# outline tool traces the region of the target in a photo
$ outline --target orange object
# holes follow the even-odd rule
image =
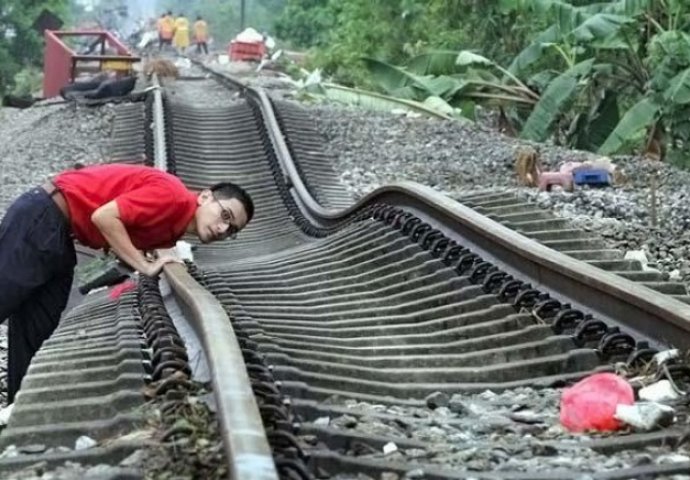
[[[175,31],[175,19],[171,16],[167,15],[162,18],[159,24],[159,34],[161,38],[167,40],[171,40]]]
[[[232,41],[230,45],[229,54],[231,61],[246,61],[248,60],[261,61],[266,52],[266,48],[264,42],[255,42],[251,43],[245,42]]]
[[[196,43],[202,43],[208,41],[208,28],[207,23],[203,20],[198,20],[193,24],[194,35],[194,39]]]
[[[612,373],[598,373],[590,376],[563,391],[560,406],[560,420],[563,426],[574,432],[580,432],[588,430],[607,431],[614,431],[621,428],[621,422],[615,418],[615,414],[617,405],[632,405],[634,401],[634,393],[630,384],[624,379]]]

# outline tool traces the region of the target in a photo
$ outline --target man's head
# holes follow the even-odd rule
[[[194,219],[196,233],[202,243],[208,243],[226,238],[231,237],[245,227],[253,217],[254,211],[253,201],[247,192],[237,185],[229,182],[224,182],[215,185],[200,192],[197,198],[197,208]]]

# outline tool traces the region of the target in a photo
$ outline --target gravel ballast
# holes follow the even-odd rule
[[[21,110],[5,108],[0,110],[0,166],[2,185],[0,192],[0,210],[3,216],[6,209],[14,199],[29,187],[43,182],[51,176],[77,163],[88,164],[99,163],[106,157],[108,140],[114,112],[114,106],[107,106],[95,108],[76,108],[72,105],[60,104]]]
[[[426,118],[414,118],[330,105],[305,105],[314,116],[317,129],[327,141],[324,148],[332,158],[344,184],[357,198],[386,183],[409,180],[428,185],[454,198],[477,191],[513,191],[518,195],[573,221],[578,227],[597,231],[614,247],[624,250],[644,250],[651,262],[655,262],[662,271],[670,272],[687,283],[690,279],[690,234],[686,231],[690,223],[690,173],[670,165],[634,157],[617,157],[612,160],[625,171],[626,181],[620,185],[600,189],[578,188],[572,193],[560,191],[544,192],[518,185],[514,167],[517,150],[527,143],[476,125]],[[540,152],[541,164],[545,170],[556,170],[565,161],[583,161],[596,158],[595,154],[542,144],[532,145]],[[657,227],[650,226],[650,181],[652,174],[657,174]]]

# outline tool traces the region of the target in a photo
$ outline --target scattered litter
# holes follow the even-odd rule
[[[393,442],[389,442],[383,446],[383,452],[386,456],[392,453],[397,451],[398,449],[397,445]]]
[[[325,416],[327,417],[320,417],[318,418],[313,422],[315,426],[325,427],[329,426],[330,422],[330,417]]]
[[[177,241],[175,248],[177,255],[183,260],[187,260],[191,262],[193,261],[192,245],[185,241]]]
[[[8,423],[14,407],[14,403],[7,406],[0,410],[0,427],[5,427]]]
[[[16,446],[17,445],[10,445],[0,454],[0,458],[13,458],[19,456],[20,453]]]
[[[90,437],[83,435],[78,438],[75,443],[75,450],[84,450],[92,448],[98,445],[98,442]]]
[[[513,412],[508,415],[510,419],[516,422],[528,424],[538,424],[545,423],[543,416],[529,410],[522,410],[524,411]]]
[[[649,262],[646,253],[642,250],[630,250],[625,253],[624,260],[638,261],[641,265],[644,270],[647,266]]]
[[[123,294],[133,290],[136,288],[136,283],[132,280],[127,280],[112,288],[108,295],[111,300],[118,300]]]
[[[664,403],[679,399],[681,396],[674,388],[669,380],[660,380],[660,381],[640,389],[638,393],[639,398],[646,401]]]
[[[263,35],[262,35],[254,29],[249,27],[243,31],[236,36],[235,41],[249,43],[262,42],[264,39]]]
[[[658,427],[666,427],[673,423],[675,410],[669,406],[654,402],[639,402],[632,405],[619,404],[616,409],[615,417],[621,421],[637,430],[648,431]]]
[[[621,429],[621,424],[615,416],[617,406],[622,405],[632,405],[634,401],[634,392],[629,383],[623,378],[611,373],[598,373],[590,376],[563,391],[560,407],[560,419],[563,426],[572,431],[577,432],[588,430],[611,431]]]
[[[666,363],[671,360],[677,359],[679,357],[680,353],[678,349],[671,349],[659,352],[653,356],[653,362],[658,365],[662,365]]]
[[[190,60],[186,58],[178,58],[174,63],[175,66],[179,69],[187,69],[191,68],[192,64]]]

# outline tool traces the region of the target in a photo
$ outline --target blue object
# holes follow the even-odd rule
[[[576,185],[583,185],[606,186],[611,185],[611,177],[609,171],[604,169],[580,169],[573,171],[573,180]]]

